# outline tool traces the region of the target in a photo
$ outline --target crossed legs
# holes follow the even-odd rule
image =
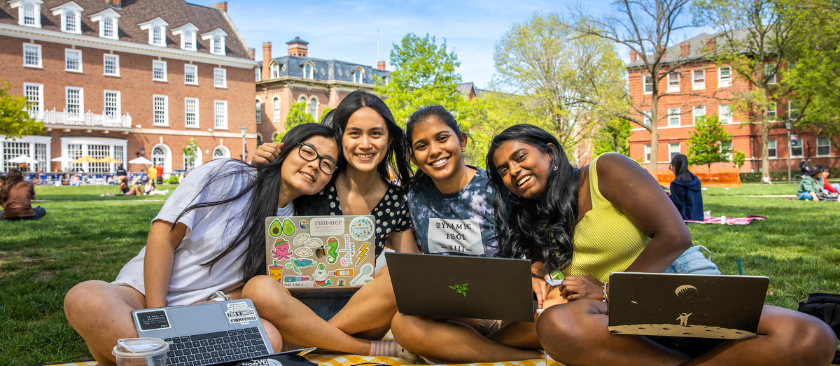
[[[746,339],[729,341],[692,360],[686,355],[665,347],[642,336],[616,335],[608,331],[607,305],[599,301],[580,300],[546,310],[537,323],[537,331],[543,347],[552,358],[567,365],[735,365],[828,365],[832,359],[836,345],[835,335],[827,325],[813,317],[787,309],[765,305],[760,321],[756,337]]]

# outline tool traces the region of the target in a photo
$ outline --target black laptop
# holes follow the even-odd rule
[[[470,318],[533,322],[535,309],[532,292],[530,269],[531,263],[527,260],[461,256],[396,253],[385,253],[399,311],[404,314],[452,318]]]
[[[769,281],[769,277],[750,276],[697,275],[621,272],[610,274],[609,331],[616,334],[625,334],[723,339],[741,339],[755,336],[763,308]]]

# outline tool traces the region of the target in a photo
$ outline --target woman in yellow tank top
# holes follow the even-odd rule
[[[572,167],[557,139],[540,128],[529,125],[517,125],[507,129],[493,139],[487,155],[487,168],[497,192],[496,210],[502,257],[530,257],[537,268],[541,262],[546,273],[562,272],[566,277],[557,289],[568,302],[548,308],[537,321],[537,330],[541,344],[552,358],[569,365],[680,365],[684,364],[725,365],[827,365],[832,359],[836,343],[833,332],[826,324],[813,317],[786,309],[770,306],[764,307],[756,338],[711,343],[698,341],[677,344],[670,339],[654,340],[649,337],[611,334],[608,330],[608,275],[618,271],[698,273],[719,273],[714,265],[692,246],[690,234],[678,211],[653,177],[633,161],[619,154],[608,154],[595,159],[590,165],[579,169]],[[545,284],[540,291],[535,283],[535,292],[544,299],[551,289]]]

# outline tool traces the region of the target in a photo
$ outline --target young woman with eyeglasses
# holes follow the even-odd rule
[[[302,292],[290,292],[279,282],[267,276],[256,277],[245,286],[243,294],[253,301],[259,313],[276,326],[285,342],[296,345],[321,348],[356,354],[398,356],[402,349],[393,341],[378,341],[389,330],[391,320],[397,309],[389,274],[381,253],[387,249],[402,252],[418,252],[410,227],[411,223],[402,185],[410,176],[407,140],[384,102],[376,95],[363,91],[355,91],[343,99],[336,109],[324,117],[323,124],[330,125],[340,138],[342,152],[338,161],[339,170],[322,192],[329,203],[329,213],[335,215],[373,215],[376,221],[375,248],[377,271],[375,278],[356,292],[345,295],[335,294],[325,297],[322,293]],[[279,148],[272,144],[263,144],[255,155],[255,164],[273,160]],[[397,183],[391,182],[389,174],[395,174]]]
[[[137,337],[130,313],[137,309],[196,304],[207,300],[219,291],[233,298],[241,298],[242,287],[249,279],[265,273],[265,216],[321,215],[329,213],[327,198],[319,194],[337,168],[338,146],[333,130],[320,124],[303,124],[292,129],[283,137],[284,144],[293,147],[282,151],[272,163],[256,168],[233,159],[217,159],[197,167],[172,194],[152,222],[146,245],[134,259],[124,266],[114,282],[87,281],[73,287],[65,297],[65,313],[69,322],[85,341],[93,357],[100,363],[111,363],[115,361],[111,351],[119,338]],[[263,321],[274,349],[282,348],[282,338],[270,324]]]

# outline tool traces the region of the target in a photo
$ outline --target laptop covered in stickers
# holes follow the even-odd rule
[[[371,215],[338,215],[334,216],[272,216],[266,218],[266,273],[290,289],[312,290],[325,289],[357,289],[373,279],[375,271],[375,218]]]

